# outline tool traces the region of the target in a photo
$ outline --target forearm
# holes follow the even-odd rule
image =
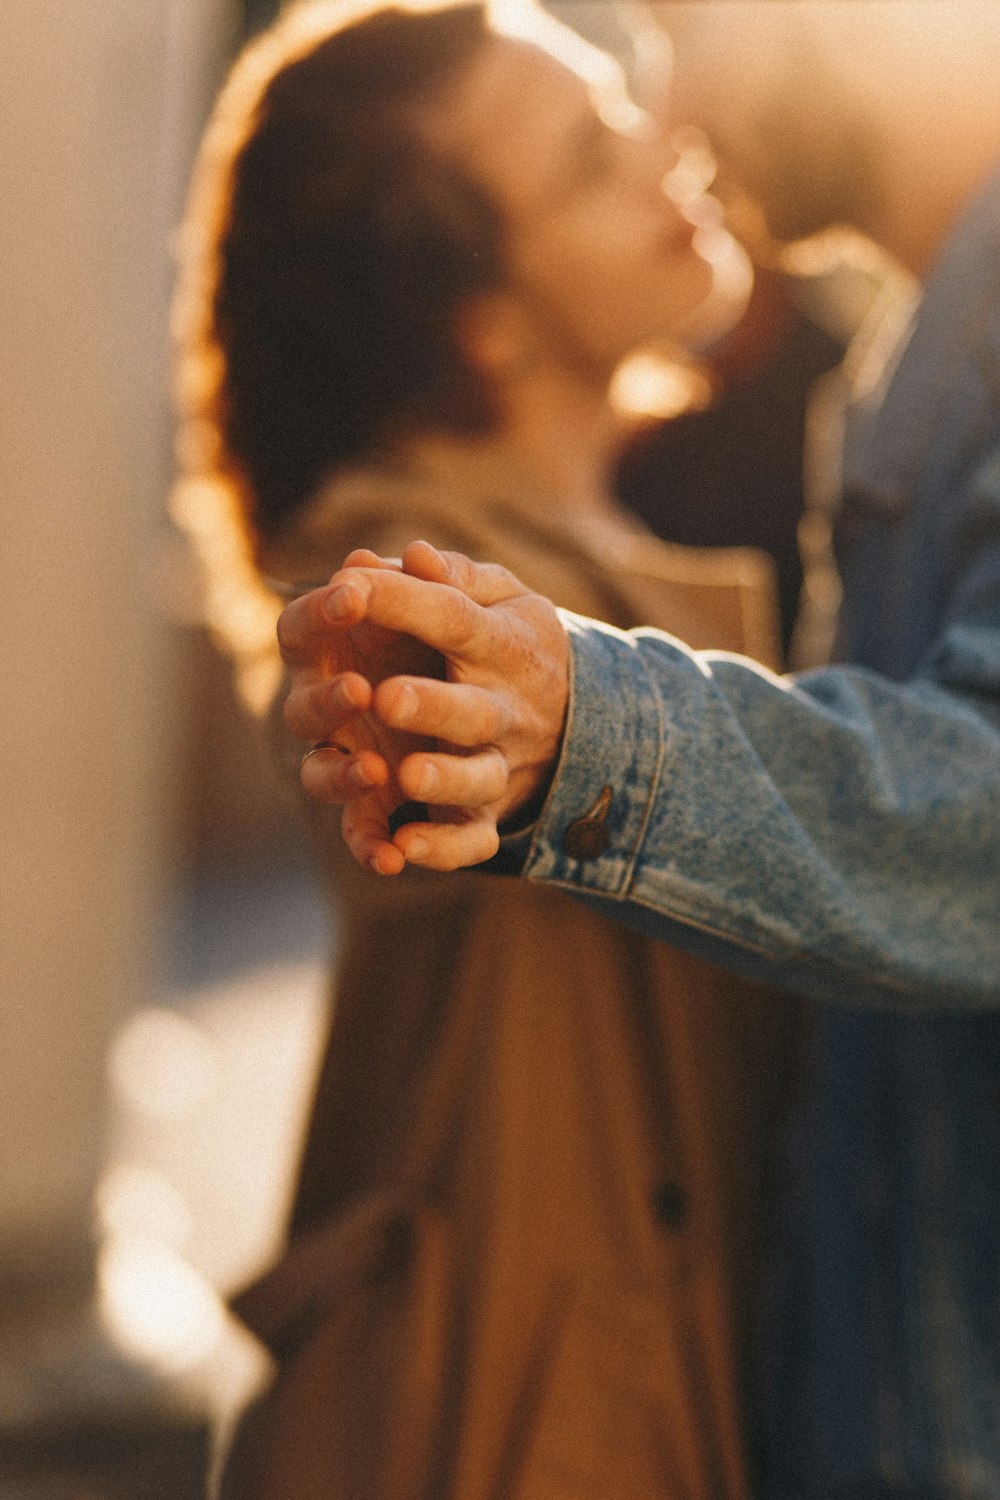
[[[968,698],[928,681],[901,686],[862,672],[837,667],[789,683],[736,658],[693,653],[653,631],[623,634],[569,618],[574,660],[573,694],[560,768],[532,841],[523,874],[613,905],[618,916],[675,943],[823,997],[855,1003],[977,1007],[1000,1002],[1000,715],[997,698]],[[567,852],[567,830],[596,806],[609,786],[605,849],[584,859]]]

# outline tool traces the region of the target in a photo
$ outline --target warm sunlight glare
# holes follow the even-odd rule
[[[210,1038],[202,1028],[182,1015],[163,1008],[146,1008],[127,1020],[112,1048],[109,1063],[110,1076],[117,1089],[139,1113],[158,1118],[176,1118],[198,1105],[208,1096],[216,1080],[217,1071]]]
[[[591,87],[596,108],[607,125],[624,133],[642,128],[649,118],[629,97],[622,68],[615,60],[574,31],[558,22],[533,0],[490,0],[489,9],[492,24],[495,30],[505,35],[533,43],[575,73]]]
[[[183,1253],[193,1233],[193,1216],[183,1196],[161,1172],[142,1165],[123,1162],[107,1169],[99,1183],[96,1196],[97,1227],[103,1237],[122,1239],[132,1237],[149,1239],[175,1252]]]
[[[212,1354],[224,1333],[225,1323],[222,1305],[216,1293],[186,1262],[164,1246],[137,1237],[109,1240],[100,1253],[98,1271],[98,1302],[100,1315],[111,1337],[123,1351],[166,1372],[179,1374],[192,1369]]]
[[[655,353],[644,352],[632,356],[620,365],[612,381],[609,393],[612,406],[622,416],[662,419],[675,417],[686,411],[705,407],[711,402],[712,388],[707,376],[697,367],[677,362]]]

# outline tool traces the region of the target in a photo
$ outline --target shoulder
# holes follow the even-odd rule
[[[419,538],[446,549],[469,550],[477,529],[454,502],[447,503],[427,487],[387,469],[371,467],[336,476],[319,488],[281,539],[270,548],[265,562],[270,573],[290,581],[321,580],[329,576],[352,550],[364,546],[384,556],[399,556],[408,543]]]

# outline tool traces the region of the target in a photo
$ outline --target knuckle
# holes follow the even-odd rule
[[[503,794],[507,789],[510,779],[510,768],[506,758],[501,752],[495,751],[493,765],[493,782],[494,800]]]
[[[473,642],[479,625],[479,609],[465,594],[454,589],[449,596],[447,611],[447,627],[450,641],[453,649],[460,653],[468,649]]]
[[[448,582],[459,589],[468,586],[471,566],[470,560],[462,553],[454,550],[436,549],[444,565]]]
[[[488,691],[483,704],[483,721],[482,725],[484,742],[499,746],[506,732],[509,716],[506,704],[501,695],[494,691]],[[497,748],[497,753],[502,757],[504,753]]]
[[[491,569],[491,576],[498,593],[502,591],[505,595],[514,596],[523,595],[525,591],[524,586],[520,581],[509,569],[499,564],[492,564]]]

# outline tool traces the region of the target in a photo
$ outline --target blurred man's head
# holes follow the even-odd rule
[[[723,166],[761,205],[776,238],[797,238],[837,222],[850,223],[887,243],[913,265],[923,269],[934,244],[1000,148],[1000,122],[996,86],[1000,54],[1000,9],[994,0],[734,0],[716,4],[695,0],[653,0],[651,10],[669,35],[675,48],[668,110],[673,121],[701,124],[715,146]]]
[[[668,110],[673,121],[698,124],[705,130],[719,156],[721,173],[728,173],[760,203],[774,236],[786,240],[813,233],[834,221],[856,222],[870,216],[879,192],[879,142],[864,101],[844,90],[835,65],[809,22],[807,0],[783,4],[738,2],[722,6],[674,4],[668,0],[656,8],[675,46]]]

